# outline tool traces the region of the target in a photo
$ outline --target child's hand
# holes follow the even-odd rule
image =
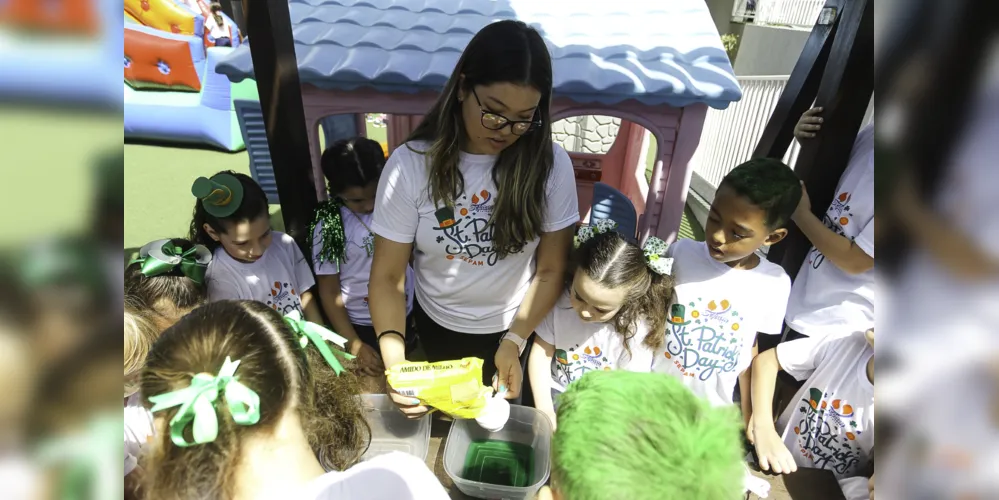
[[[772,470],[774,473],[783,474],[794,472],[798,469],[793,457],[776,431],[771,428],[763,430],[758,429],[754,429],[755,439],[751,440],[755,446],[760,469],[764,471]]]
[[[872,474],[872,475],[869,479],[868,484],[869,496],[869,500],[875,500],[875,483],[874,474]]]
[[[816,107],[808,110],[800,117],[794,129],[794,135],[798,140],[814,138],[821,129],[822,118],[818,116],[824,109],[821,107]]]
[[[352,355],[356,356],[356,361],[358,370],[362,375],[374,377],[381,376],[384,372],[385,368],[380,356],[373,348],[359,339],[349,341],[347,347]]]
[[[797,222],[804,216],[811,215],[811,206],[810,199],[804,181],[801,181],[802,193],[798,204],[792,215],[792,220]]]

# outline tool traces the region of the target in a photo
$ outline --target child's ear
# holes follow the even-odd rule
[[[764,241],[764,245],[770,246],[779,242],[783,240],[787,235],[789,231],[785,228],[776,229],[770,233],[768,235]]]
[[[206,222],[204,225],[203,223],[203,228],[206,232],[215,242],[219,242],[220,238],[216,231],[208,224]]]

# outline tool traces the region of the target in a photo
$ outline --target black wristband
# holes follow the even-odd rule
[[[405,336],[401,332],[394,330],[387,330],[382,332],[377,335],[376,341],[380,341],[383,336],[392,334],[397,335],[405,342]]]

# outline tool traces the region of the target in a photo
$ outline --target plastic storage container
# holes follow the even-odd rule
[[[398,409],[387,394],[363,394],[361,398],[366,420],[371,428],[371,442],[367,452],[363,455],[362,460],[367,460],[376,456],[395,451],[407,453],[425,461],[429,448],[431,426],[430,415],[414,420],[407,419]]]
[[[452,425],[447,440],[444,456],[444,469],[459,490],[467,495],[479,498],[513,500],[527,500],[534,499],[538,491],[546,482],[549,476],[551,439],[553,432],[551,424],[546,416],[534,408],[515,405],[511,405],[510,419],[501,431],[490,432],[482,428],[473,420],[455,420]],[[532,448],[530,483],[522,488],[484,482],[465,477],[466,459],[475,460],[475,457],[468,457],[471,443],[482,440],[505,441],[520,445],[526,445]],[[514,459],[499,452],[490,456],[478,458],[479,460],[492,461],[491,466],[502,468],[509,466],[510,470],[516,469],[515,464],[503,463]],[[491,447],[483,446],[488,451]]]

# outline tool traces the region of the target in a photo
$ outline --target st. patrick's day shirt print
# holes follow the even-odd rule
[[[493,196],[488,190],[482,190],[469,198],[463,195],[454,205],[440,208],[435,212],[438,226],[432,229],[441,233],[436,238],[436,242],[444,247],[447,260],[459,260],[472,266],[494,266],[499,258],[492,245],[493,227],[489,222],[493,207]]]
[[[816,388],[809,388],[808,398],[798,402],[798,415],[793,431],[797,436],[797,443],[802,456],[812,461],[816,468],[830,469],[840,476],[848,476],[854,474],[861,462],[862,452],[857,438],[866,430],[862,428],[861,419],[848,402]]]
[[[300,298],[295,288],[286,282],[274,281],[271,287],[270,294],[270,298],[265,302],[268,306],[284,315],[296,310],[302,312]]]
[[[599,346],[592,346],[588,345],[582,346],[577,345],[567,351],[563,349],[556,349],[553,357],[551,369],[553,378],[565,387],[589,371],[600,370],[611,371],[611,364]]]
[[[666,350],[664,354],[683,375],[704,381],[724,373],[735,371],[740,353],[743,347],[743,336],[740,332],[740,322],[744,320],[728,300],[708,300],[706,304],[702,298],[685,304],[672,304],[668,320]],[[691,309],[688,316],[687,307]]]
[[[846,236],[845,229],[853,220],[853,214],[850,207],[851,193],[845,191],[838,194],[831,204],[823,218],[824,225],[837,234],[853,240],[855,238]],[[810,251],[807,260],[813,269],[818,269],[825,262],[825,257],[817,248],[813,246]]]

